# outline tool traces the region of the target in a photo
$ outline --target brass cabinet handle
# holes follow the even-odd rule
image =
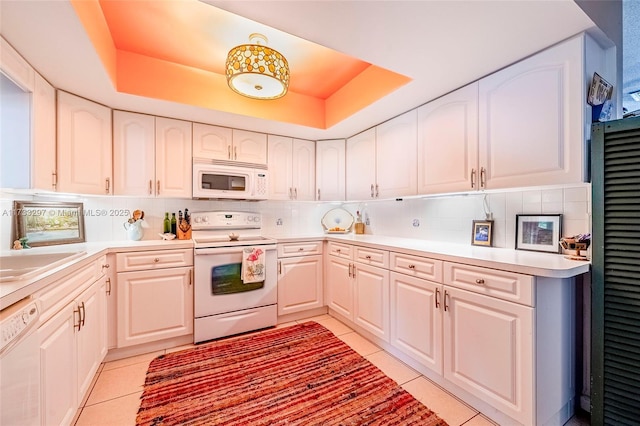
[[[82,318],[80,311],[80,307],[79,305],[77,309],[74,309],[74,328],[75,330],[77,326],[77,331],[80,331]],[[76,325],[75,321],[75,316],[76,312],[78,315],[78,321]]]
[[[435,298],[435,308],[438,309],[440,304],[439,299],[440,295],[439,293],[439,289],[437,288],[436,287]]]
[[[486,170],[483,166],[480,170],[480,186],[481,188],[485,188],[486,186]]]
[[[156,195],[160,195],[160,180],[157,180],[156,189]]]
[[[375,186],[375,198],[379,198],[379,186],[377,183]]]
[[[56,189],[57,185],[57,174],[54,170],[52,173],[52,185],[53,189]]]
[[[232,159],[231,154],[231,145],[228,145],[228,159]]]
[[[106,183],[106,194],[109,194],[110,192],[110,178],[107,178],[105,179]]]
[[[336,253],[341,253],[341,249],[336,249]]]
[[[294,188],[294,199],[297,200],[297,188]]]
[[[102,267],[102,269],[107,269],[111,266],[108,264],[104,264],[100,267]]]
[[[471,187],[472,189],[475,188],[475,184],[476,170],[474,169],[472,169],[471,174]]]
[[[350,262],[349,265],[349,273],[348,271],[349,277],[350,277],[354,276],[352,274],[352,268],[353,266]]]
[[[293,199],[293,194],[291,186],[289,189],[289,199]]]
[[[321,193],[320,189],[317,189],[317,200],[320,200],[321,198]]]
[[[356,276],[356,266],[357,265],[353,264],[352,273],[352,277],[355,278]]]
[[[189,286],[193,285],[194,279],[194,271],[192,267],[189,272]]]
[[[85,325],[86,314],[85,305],[84,301],[82,302],[81,303],[82,315],[81,324],[83,328]]]
[[[369,255],[367,255],[364,257],[368,260],[371,260],[373,258]]]
[[[444,292],[444,311],[447,311],[449,307],[447,302],[448,300],[449,294],[446,289]]]
[[[160,261],[160,259],[158,258],[154,258],[154,262],[156,262],[156,263]]]
[[[410,269],[414,269],[417,267],[413,264],[409,264],[408,267]]]
[[[237,146],[235,146],[234,149],[234,160],[237,160]]]
[[[300,251],[304,251],[304,249],[305,248],[301,247],[297,250]]]
[[[477,279],[476,278],[475,283],[480,285],[485,284],[485,280],[483,279]]]
[[[370,194],[371,198],[374,198],[374,184],[371,184],[370,191],[371,191]]]
[[[281,274],[282,272],[281,261],[279,261],[278,264],[278,274]]]
[[[152,180],[149,180],[149,189],[148,191],[149,195],[152,195]]]
[[[106,282],[106,292],[105,290],[106,295],[111,295],[111,283],[110,278],[107,278],[105,282]]]

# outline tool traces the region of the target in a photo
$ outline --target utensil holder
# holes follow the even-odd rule
[[[365,224],[361,222],[358,222],[354,224],[356,234],[364,234],[364,232]]]

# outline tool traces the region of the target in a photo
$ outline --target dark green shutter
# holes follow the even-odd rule
[[[593,425],[640,425],[640,116],[611,122],[594,124],[592,134],[592,222],[593,226],[592,245],[592,325],[591,382],[591,421]]]

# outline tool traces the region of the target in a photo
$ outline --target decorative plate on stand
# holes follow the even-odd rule
[[[322,218],[321,223],[326,233],[343,234],[350,232],[355,219],[347,210],[340,208],[336,208],[328,211]]]

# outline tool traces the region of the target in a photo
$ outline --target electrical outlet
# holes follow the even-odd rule
[[[413,227],[418,227],[420,226],[420,222],[419,219],[414,219],[412,223]]]
[[[276,222],[276,225],[279,226],[283,225],[283,220],[280,218],[278,218]]]

